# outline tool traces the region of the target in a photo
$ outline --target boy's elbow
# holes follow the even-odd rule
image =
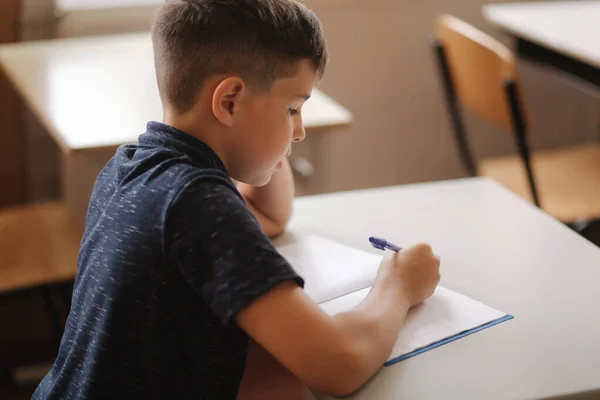
[[[271,238],[278,236],[284,233],[287,227],[287,221],[279,221],[271,219],[265,221],[261,221],[262,228],[266,235]]]
[[[322,373],[314,383],[307,382],[307,385],[317,392],[337,397],[346,397],[351,395],[363,386],[370,377],[369,363],[366,356],[359,346],[352,343],[345,346],[339,352],[333,366],[329,369],[328,373]]]
[[[273,220],[276,227],[277,234],[282,234],[286,230],[291,219],[292,218],[293,208],[292,204],[289,204],[285,211],[276,216],[273,216]]]
[[[291,210],[290,212],[277,216],[266,216],[259,220],[266,234],[270,237],[274,237],[283,234],[286,230],[290,221],[291,217]]]
[[[362,385],[357,385],[346,382],[340,382],[342,381],[334,383],[330,382],[326,384],[318,385],[312,385],[308,384],[308,387],[317,392],[325,395],[330,396],[342,398],[347,397],[351,395],[359,389]]]
[[[290,214],[280,218],[276,221],[276,227],[277,235],[281,234],[285,232],[287,228],[291,218],[291,214]]]

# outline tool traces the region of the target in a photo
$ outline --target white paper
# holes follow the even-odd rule
[[[377,255],[346,246],[315,235],[297,236],[294,242],[277,248],[281,255],[286,258],[299,275],[305,280],[305,291],[318,303],[330,300],[367,287],[372,285],[382,257]]]
[[[507,314],[468,297],[440,286],[436,290],[434,294],[422,304],[412,308],[409,312],[390,355],[388,361],[464,332],[478,327],[507,315]],[[366,297],[371,288],[367,288],[319,305],[327,314],[334,315],[352,309]]]
[[[279,251],[305,280],[305,290],[320,306],[324,311],[331,315],[350,310],[359,304],[367,295],[374,280],[382,256],[351,248],[318,236],[297,236],[293,243],[278,247]],[[412,308],[408,314],[388,361],[506,316],[504,312],[495,309],[461,294],[439,286],[433,295],[422,304]]]

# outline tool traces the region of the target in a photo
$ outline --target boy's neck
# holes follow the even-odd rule
[[[200,140],[206,144],[216,153],[227,169],[228,164],[227,159],[228,158],[224,147],[220,140],[220,135],[215,133],[215,128],[210,122],[206,123],[209,119],[201,115],[194,115],[194,113],[180,114],[165,110],[163,117],[163,123],[186,133]]]

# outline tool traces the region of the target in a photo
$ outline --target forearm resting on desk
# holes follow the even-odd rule
[[[293,176],[289,162],[285,159],[281,170],[274,173],[270,182],[266,185],[262,187],[256,187],[239,182],[235,182],[249,208],[258,220],[265,233],[270,237],[278,235],[284,231],[292,214],[292,205],[294,197],[294,181]]]
[[[252,340],[250,343],[246,366],[239,390],[237,400],[314,400],[314,398],[305,384],[304,384],[268,352]]]
[[[293,283],[284,283],[273,289],[240,312],[237,317],[237,322],[252,338],[269,352],[290,371],[309,387],[316,391],[334,395],[347,395],[358,389],[384,364],[392,349],[409,307],[401,292],[393,287],[375,286],[365,301],[353,310],[331,317],[324,313],[302,289]]]
[[[357,307],[350,311],[338,314],[334,317],[343,328],[352,342],[349,344],[357,355],[357,359],[361,362],[359,373],[369,378],[381,368],[389,356],[398,336],[400,329],[403,324],[410,307],[408,302],[398,290],[387,290],[374,286],[366,299]]]

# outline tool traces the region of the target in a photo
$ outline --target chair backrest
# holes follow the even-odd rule
[[[480,115],[493,124],[510,132],[513,130],[513,119],[507,97],[506,84],[517,84],[517,76],[515,59],[511,51],[498,41],[472,26],[452,16],[443,15],[437,18],[435,26],[435,38],[443,48],[451,79],[453,84],[456,97],[464,106]]]
[[[496,40],[468,24],[452,16],[442,15],[436,19],[434,38],[434,43],[443,78],[448,105],[458,145],[463,163],[471,175],[477,175],[477,168],[465,134],[458,103],[475,112],[496,126],[513,133],[517,148],[524,163],[531,192],[535,204],[541,206],[530,159],[530,152],[526,137],[526,115],[520,95],[515,58],[509,49]]]

